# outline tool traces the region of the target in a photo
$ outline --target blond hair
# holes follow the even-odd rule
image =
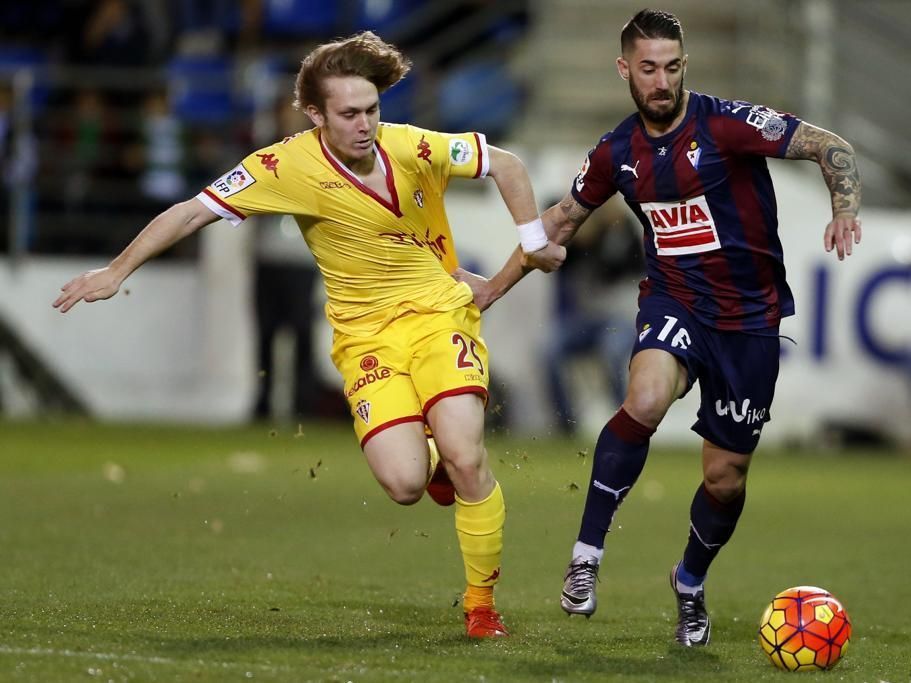
[[[326,97],[323,85],[325,79],[332,77],[359,76],[373,83],[380,94],[397,83],[407,74],[411,67],[411,62],[394,46],[386,42],[370,31],[365,31],[346,38],[318,46],[303,60],[295,82],[294,97],[294,106],[300,110],[312,105],[323,112]]]

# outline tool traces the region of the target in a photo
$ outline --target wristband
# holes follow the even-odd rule
[[[540,250],[547,245],[548,239],[542,221],[539,217],[530,222],[518,225],[517,227],[523,252],[527,254]]]

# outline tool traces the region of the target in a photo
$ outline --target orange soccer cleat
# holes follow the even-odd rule
[[[441,460],[437,465],[426,489],[429,496],[440,506],[450,506],[454,504],[455,500],[455,489],[443,465]]]
[[[465,613],[465,621],[467,634],[469,638],[491,638],[504,637],[509,635],[498,612],[491,607],[483,606],[479,606]]]

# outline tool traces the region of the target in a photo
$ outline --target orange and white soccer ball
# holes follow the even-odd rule
[[[829,669],[836,665],[848,648],[851,634],[851,622],[841,603],[830,593],[822,588],[811,586],[798,586],[781,592],[774,598],[762,615],[759,626],[759,641],[763,650],[778,668],[790,671],[808,671]]]

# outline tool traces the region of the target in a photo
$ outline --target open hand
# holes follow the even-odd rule
[[[107,299],[116,294],[119,290],[122,280],[113,273],[109,266],[104,268],[89,271],[73,279],[61,288],[62,294],[51,304],[63,313],[67,312],[80,301],[90,302]]]
[[[845,256],[852,254],[852,244],[859,244],[862,236],[861,223],[853,214],[839,214],[826,226],[824,237],[824,249],[829,252],[835,249],[839,260],[843,260]]]

